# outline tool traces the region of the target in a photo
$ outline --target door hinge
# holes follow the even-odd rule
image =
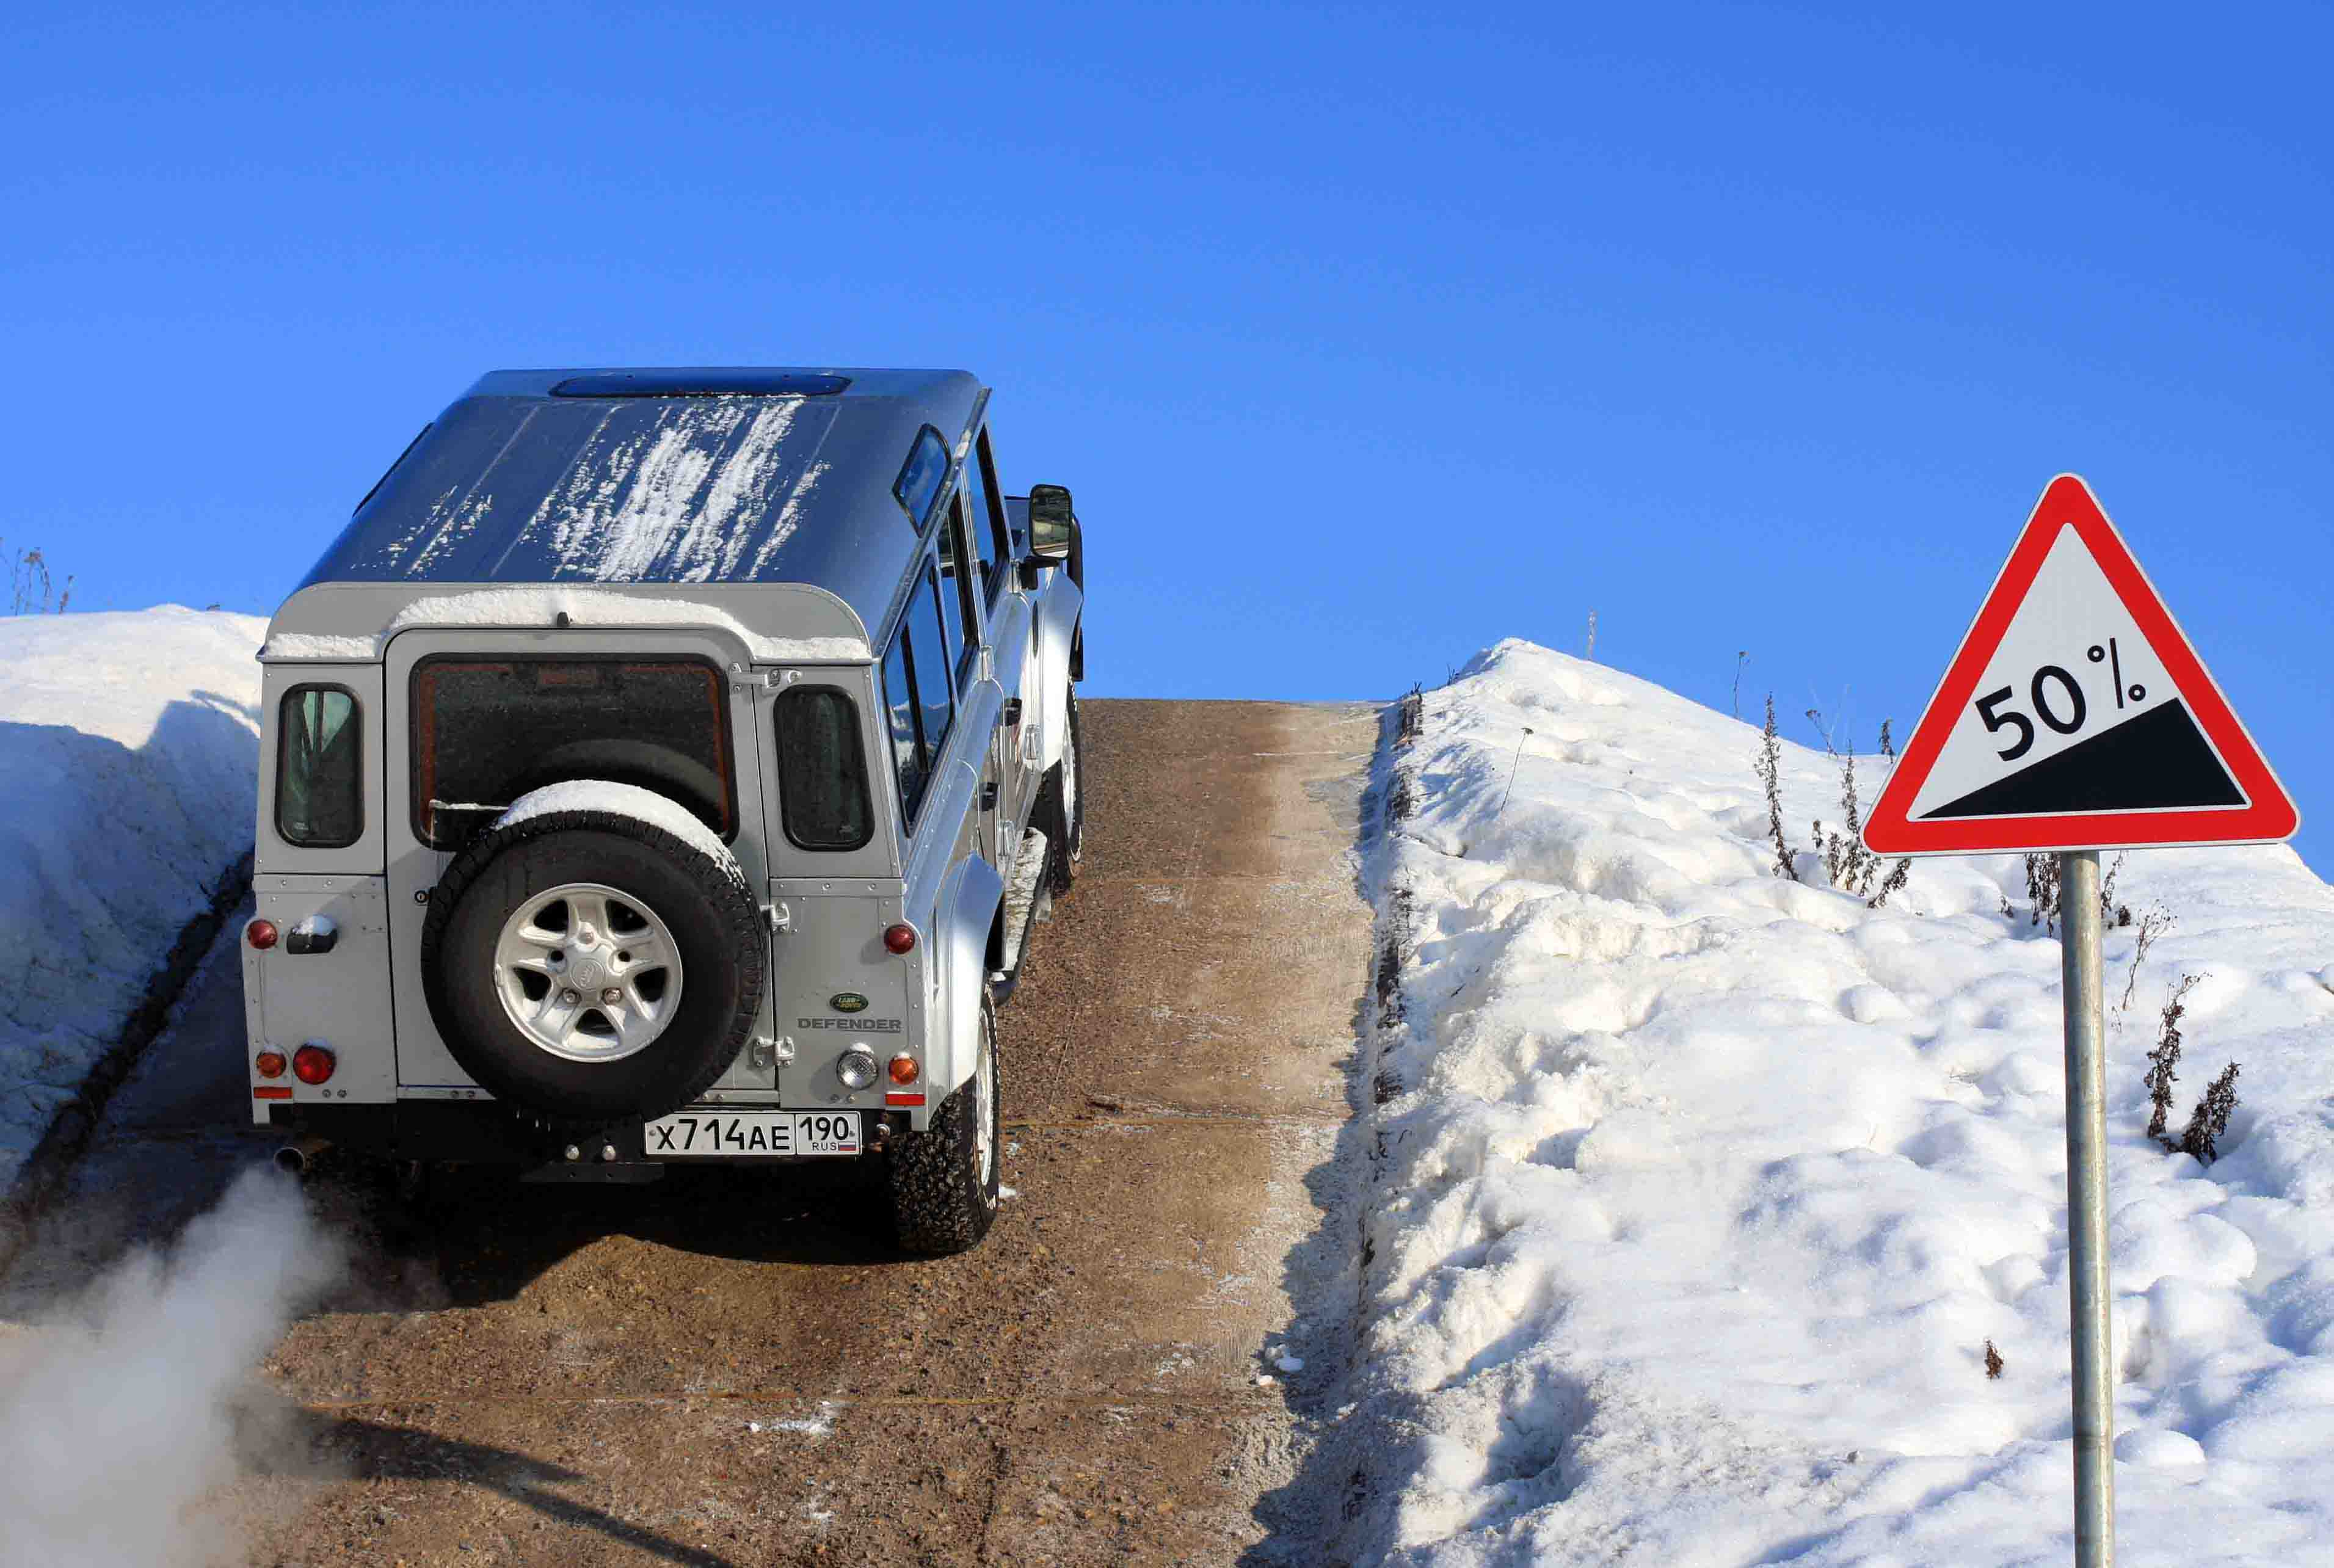
[[[1024,700],[1018,697],[1005,698],[1003,706],[1002,722],[1008,726],[1017,726],[1021,723],[1024,710]]]
[[[999,786],[997,781],[987,781],[981,785],[980,809],[985,812],[996,810],[999,796]]]
[[[783,901],[775,901],[763,907],[763,913],[774,933],[787,934],[791,932],[791,914],[788,905]]]

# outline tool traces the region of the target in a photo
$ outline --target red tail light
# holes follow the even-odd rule
[[[270,1079],[279,1078],[285,1072],[287,1064],[285,1056],[278,1051],[267,1050],[258,1053],[255,1061],[256,1071],[260,1077]]]
[[[271,921],[265,919],[256,919],[247,925],[246,935],[250,946],[256,949],[265,950],[275,947],[279,937],[278,928]]]
[[[883,941],[888,951],[894,955],[905,955],[914,948],[918,938],[912,927],[904,923],[890,926],[883,933]]]
[[[313,1043],[300,1046],[293,1054],[292,1066],[294,1075],[303,1082],[313,1086],[323,1084],[332,1077],[336,1064],[333,1053],[327,1048]]]

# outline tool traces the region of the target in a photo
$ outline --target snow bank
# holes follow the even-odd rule
[[[2071,1468],[2058,942],[2028,922],[2021,859],[1920,861],[1886,909],[1829,890],[1803,851],[1805,884],[1778,877],[1753,766],[1758,730],[1611,670],[1510,640],[1425,697],[1423,734],[1393,757],[1414,804],[1370,861],[1383,933],[1406,944],[1397,1018],[1380,1021],[1378,1106],[1351,1438],[1364,1477],[1345,1549],[1363,1563],[2000,1563],[2069,1560]],[[2109,1083],[2121,1561],[2133,1564],[2334,1562],[2334,895],[2288,850],[2135,852],[2118,880],[2117,901],[2175,914],[2111,1025]],[[2242,1062],[2241,1105],[2213,1167],[2147,1142],[2142,1073],[2168,985],[2195,973],[2174,1130],[2223,1063]],[[1811,817],[1838,822],[1839,769],[1818,752],[1785,747],[1786,823],[1804,852]],[[2136,930],[2110,930],[2110,1006],[2129,977]],[[1867,801],[1886,764],[1860,758]],[[1521,741],[1512,799],[1498,809]]]
[[[254,816],[260,670],[253,657],[265,628],[256,618],[165,607],[144,611],[0,619],[0,948],[10,956],[12,975],[0,987],[0,1185],[2,1188],[93,1058],[109,1045],[185,921],[207,903],[206,888],[250,845]]]

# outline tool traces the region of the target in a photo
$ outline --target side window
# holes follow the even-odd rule
[[[929,522],[949,467],[949,457],[945,444],[937,431],[928,425],[921,429],[893,486],[894,495],[920,534]]]
[[[281,710],[275,821],[279,836],[289,844],[312,848],[343,847],[356,842],[362,832],[361,733],[358,707],[352,694],[340,687],[300,686],[286,692]]]
[[[787,839],[797,847],[809,850],[852,850],[866,844],[872,833],[872,814],[855,708],[846,694],[834,688],[796,687],[783,693],[775,707],[782,823]]]
[[[918,732],[918,716],[913,686],[909,675],[906,628],[898,632],[884,661],[882,677],[887,731],[905,818],[911,823],[922,796],[925,774]]]
[[[928,564],[884,664],[884,690],[892,751],[899,777],[903,814],[911,829],[952,720],[950,644],[942,629],[935,573]]]
[[[983,583],[991,602],[1007,578],[1012,558],[996,479],[988,432],[984,428],[978,438],[973,460],[965,465],[965,492],[969,514],[968,523],[981,565]]]
[[[975,596],[969,574],[960,568],[962,531],[965,518],[965,500],[961,490],[950,499],[949,519],[943,524],[939,541],[940,597],[942,614],[947,625],[948,645],[960,669],[962,661],[979,644]]]
[[[932,570],[928,566],[909,612],[911,664],[919,697],[927,769],[934,764],[941,749],[952,717],[951,680],[955,661],[941,622],[937,588]]]

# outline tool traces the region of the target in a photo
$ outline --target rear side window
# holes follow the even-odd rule
[[[915,693],[908,665],[907,635],[903,628],[887,654],[883,669],[886,733],[893,760],[905,821],[911,822],[921,800],[924,782],[923,755],[919,738]]]
[[[942,629],[934,572],[927,563],[909,610],[884,662],[884,688],[892,746],[899,777],[904,819],[912,826],[951,723],[950,646]]]
[[[950,464],[946,446],[937,431],[928,425],[921,430],[894,485],[894,494],[920,534],[929,522]]]
[[[275,809],[275,830],[286,843],[305,848],[337,848],[355,843],[362,832],[361,728],[357,701],[345,688],[300,685],[286,693],[281,708]]]
[[[434,849],[458,849],[522,794],[546,784],[572,780],[603,780],[647,788],[683,804],[725,841],[735,835],[735,792],[724,677],[711,662],[695,659],[448,659],[424,660],[412,677],[413,824],[417,839]]]
[[[908,616],[911,642],[911,663],[918,692],[921,733],[930,763],[938,759],[952,717],[951,682],[955,659],[942,624],[933,572],[928,565]]]
[[[796,687],[778,697],[775,711],[782,823],[788,841],[798,848],[821,851],[852,850],[866,844],[872,834],[872,816],[864,761],[855,709],[847,694],[832,688]]]

